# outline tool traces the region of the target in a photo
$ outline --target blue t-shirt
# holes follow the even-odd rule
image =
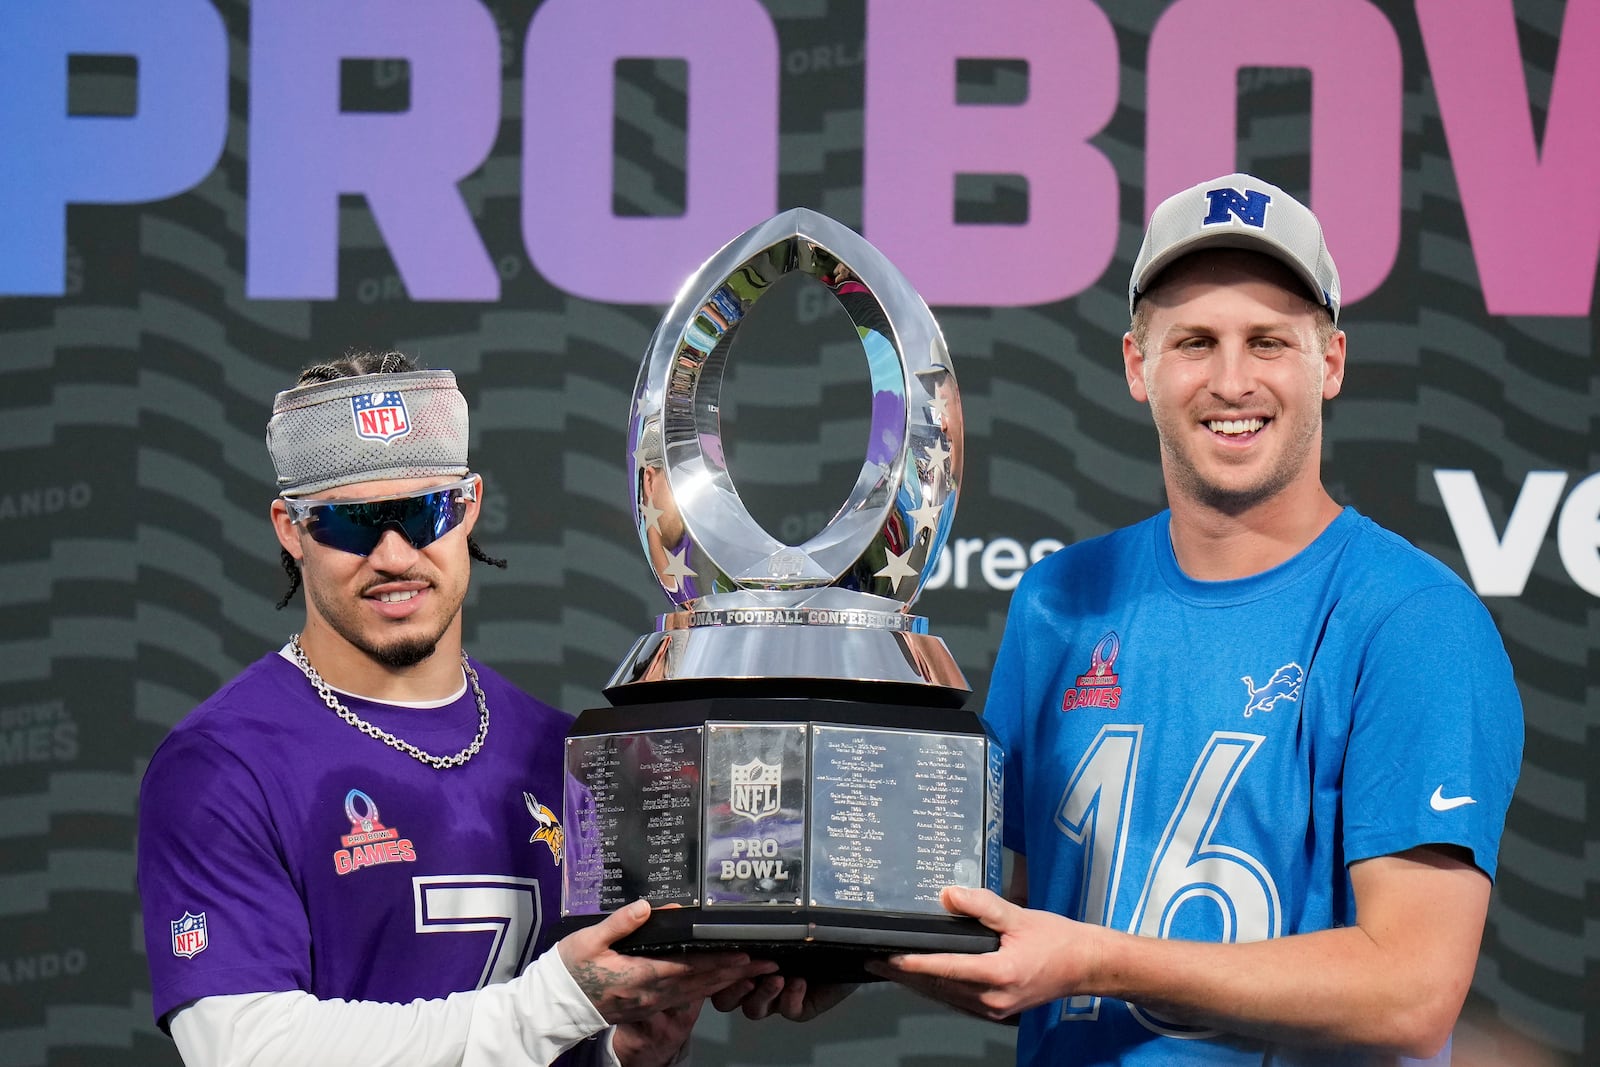
[[[1356,921],[1347,864],[1429,843],[1462,846],[1490,878],[1522,751],[1521,704],[1499,633],[1479,599],[1449,569],[1349,508],[1310,545],[1281,566],[1245,579],[1214,582],[1192,580],[1179,569],[1169,540],[1169,514],[1060,551],[1029,570],[1014,596],[984,715],[1005,750],[1005,842],[1027,858],[1029,906],[1135,933],[1196,940],[1247,941],[1324,929]],[[1018,1044],[1019,1064],[1384,1063],[1346,1054],[1272,1048],[1260,1041],[1204,1033],[1119,1001],[1075,996],[1036,1008],[1023,1017]]]

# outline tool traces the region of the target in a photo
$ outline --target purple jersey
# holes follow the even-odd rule
[[[141,788],[138,874],[156,1019],[201,996],[301,989],[321,998],[398,1002],[436,998],[508,979],[549,946],[560,903],[562,745],[570,720],[474,661],[492,718],[485,746],[464,765],[440,771],[359,731],[336,716],[294,664],[273,653],[254,663],[184,719],[155,751]],[[449,756],[471,743],[479,721],[472,687],[446,706],[415,708],[342,698],[355,715],[431,753]]]

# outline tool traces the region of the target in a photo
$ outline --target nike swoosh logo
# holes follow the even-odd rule
[[[1447,798],[1442,795],[1442,785],[1435,789],[1429,801],[1431,808],[1438,812],[1446,812],[1467,805],[1476,803],[1475,799],[1467,795]]]

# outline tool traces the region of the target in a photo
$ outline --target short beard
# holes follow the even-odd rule
[[[1163,435],[1164,422],[1162,410],[1151,393],[1149,405],[1158,436],[1163,471],[1172,485],[1193,501],[1220,514],[1235,518],[1272,499],[1289,487],[1312,456],[1319,454],[1320,444],[1318,434],[1320,423],[1307,420],[1300,425],[1286,446],[1279,467],[1269,473],[1268,480],[1260,484],[1239,489],[1226,488],[1207,481],[1183,451]],[[1320,403],[1321,379],[1316,382],[1317,394],[1306,399],[1314,412]],[[1146,386],[1149,393],[1151,383],[1147,374]]]
[[[1198,503],[1221,514],[1234,517],[1244,514],[1257,505],[1274,497],[1292,482],[1292,472],[1283,471],[1267,483],[1236,490],[1221,487],[1207,482],[1191,467],[1179,459],[1172,459],[1171,464],[1175,475],[1174,481],[1181,486],[1189,497]]]
[[[401,669],[413,667],[432,656],[437,649],[437,640],[415,639],[400,642],[384,647],[371,647],[362,649],[375,661],[388,668]]]
[[[435,634],[400,639],[384,644],[362,639],[357,627],[345,624],[347,617],[338,610],[340,606],[332,596],[326,595],[321,586],[313,581],[304,584],[308,602],[314,604],[318,612],[332,630],[339,634],[344,640],[378,664],[391,669],[406,669],[417,665],[433,655],[448,625]]]

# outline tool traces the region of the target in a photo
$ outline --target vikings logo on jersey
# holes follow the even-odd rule
[[[532,793],[524,791],[523,796],[526,807],[537,825],[528,843],[544,842],[551,851],[555,864],[560,865],[564,846],[564,831],[551,809],[540,803]]]
[[[1249,674],[1241,678],[1249,691],[1249,697],[1243,715],[1251,718],[1256,710],[1271,712],[1280,701],[1298,702],[1304,674],[1303,670],[1298,664],[1291,662],[1282,666],[1275,671],[1265,684],[1258,688]]]

